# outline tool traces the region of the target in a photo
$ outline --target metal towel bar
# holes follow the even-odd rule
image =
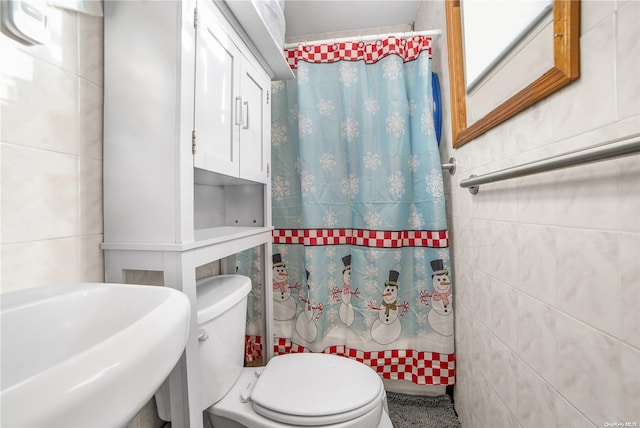
[[[472,194],[476,194],[479,189],[479,185],[559,169],[619,157],[635,154],[640,152],[640,133],[633,136],[603,144],[572,152],[568,152],[560,155],[512,167],[489,173],[478,176],[473,175],[466,179],[460,181],[460,186],[464,188],[468,188]]]

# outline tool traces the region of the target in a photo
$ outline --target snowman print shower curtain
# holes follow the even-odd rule
[[[322,352],[350,357],[371,366],[386,379],[402,379],[418,384],[450,384],[454,383],[453,298],[442,176],[433,118],[431,78],[431,38],[421,37],[402,39],[391,37],[373,43],[349,42],[310,46],[303,45],[286,53],[297,79],[272,83],[272,196],[274,232],[272,268],[275,353]],[[259,340],[248,332],[248,350]]]

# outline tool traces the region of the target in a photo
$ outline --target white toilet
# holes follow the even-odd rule
[[[197,321],[199,326],[202,399],[205,427],[224,428],[238,427],[267,428],[300,426],[346,428],[394,428],[388,416],[386,396],[381,378],[368,366],[347,358],[326,354],[306,353],[282,355],[272,358],[265,367],[243,368],[247,297],[251,289],[251,279],[238,275],[223,275],[199,281],[197,287]],[[168,395],[164,386],[155,394],[160,418],[166,421],[170,420]]]

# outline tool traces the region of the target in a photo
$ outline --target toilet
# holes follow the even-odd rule
[[[197,318],[200,349],[202,407],[205,427],[222,428],[248,427],[253,428],[282,428],[296,426],[346,428],[394,428],[388,416],[386,395],[382,380],[376,372],[362,363],[340,356],[315,353],[286,354],[274,357],[263,367],[243,368],[247,297],[251,289],[251,279],[240,275],[222,275],[198,281],[197,286]],[[155,395],[160,418],[166,421],[171,420],[167,383]]]

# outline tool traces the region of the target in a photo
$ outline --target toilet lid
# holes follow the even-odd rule
[[[338,423],[364,415],[382,404],[381,398],[384,390],[380,377],[368,366],[348,358],[325,354],[303,353],[283,355],[272,358],[262,372],[251,394],[251,400],[256,413],[273,420],[294,425],[316,426]]]

